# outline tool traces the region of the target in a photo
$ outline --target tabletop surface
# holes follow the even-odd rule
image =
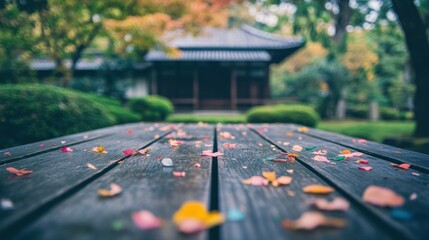
[[[0,239],[247,239],[427,239],[429,232],[429,156],[381,144],[290,124],[230,125],[140,123],[116,126],[62,137],[7,149],[0,150]],[[225,220],[214,228],[202,225],[204,229],[188,234],[178,230],[187,224],[171,220],[179,208],[190,201],[199,201],[207,211],[219,211]],[[148,230],[138,224],[134,215],[143,210],[147,210],[161,220],[160,226]],[[113,184],[120,187],[120,192],[110,188]],[[334,200],[341,200],[343,204],[333,204]],[[149,223],[151,219],[145,218],[144,222]],[[107,189],[104,194],[99,189]]]

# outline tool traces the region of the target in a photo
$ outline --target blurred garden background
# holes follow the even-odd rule
[[[359,138],[363,138],[423,152],[429,153],[429,0],[195,0],[189,1],[169,0],[1,0],[0,8],[0,149],[87,130],[119,124],[143,121],[230,123],[261,123],[282,122],[302,124]],[[165,96],[153,94],[150,84],[141,86],[139,79],[151,75],[151,65],[144,59],[151,49],[157,49],[174,58],[181,54],[178,49],[168,44],[167,33],[176,32],[198,36],[205,27],[233,29],[245,25],[281,37],[298,37],[306,43],[282,62],[269,65],[269,98],[272,105],[254,106],[244,109],[205,111],[175,109],[175,105]]]

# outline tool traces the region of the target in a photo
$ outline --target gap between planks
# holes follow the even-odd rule
[[[212,211],[220,211],[219,187],[219,176],[218,161],[218,157],[212,157],[211,177],[210,186],[209,210]],[[216,240],[220,239],[220,230],[221,226],[219,225],[209,229],[208,236],[208,240]],[[218,151],[217,128],[215,125],[213,131],[214,135],[213,142],[213,148],[212,152],[216,152]]]
[[[329,184],[351,202],[355,204],[358,208],[362,210],[368,214],[372,217],[378,222],[383,225],[390,230],[389,232],[393,238],[408,239],[412,239],[414,238],[412,233],[406,230],[399,230],[403,229],[402,226],[396,223],[383,215],[378,213],[372,207],[365,204],[358,198],[349,192],[338,185],[328,177],[318,171],[297,157],[296,160],[298,162],[303,166]],[[278,149],[284,152],[288,152],[283,148],[279,145],[253,128],[248,128],[255,133],[264,140],[273,145]]]
[[[124,161],[132,155],[127,155],[111,163],[102,169],[90,176],[84,179],[72,186],[50,199],[43,202],[35,208],[29,210],[27,215],[25,215],[19,219],[6,225],[6,227],[0,230],[0,236],[12,237],[14,234],[36,220],[41,216],[48,212],[52,208],[64,201],[85,187],[110,171],[119,165],[119,162]],[[138,149],[139,150],[146,148],[157,142],[162,139],[169,134],[176,130],[172,130],[165,133],[158,138],[151,141]]]

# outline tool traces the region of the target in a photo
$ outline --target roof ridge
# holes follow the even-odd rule
[[[281,42],[288,42],[292,40],[295,41],[301,41],[303,40],[301,36],[301,38],[297,38],[289,37],[288,38],[284,37],[274,34],[263,31],[247,24],[243,24],[240,28],[241,29],[245,32],[255,36],[269,40]]]

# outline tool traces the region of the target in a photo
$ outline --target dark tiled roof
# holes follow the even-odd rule
[[[178,33],[172,33],[167,37],[174,39],[168,43],[173,47],[184,49],[254,49],[252,50],[261,49],[284,49],[291,48],[303,45],[304,42],[302,38],[287,38],[278,36],[270,33],[264,32],[255,28],[245,25],[240,28],[224,29],[208,27],[202,30],[200,34],[196,36],[189,35],[182,36]]]
[[[271,61],[271,56],[265,51],[257,51],[223,50],[184,50],[180,51],[180,56],[176,57],[169,56],[165,52],[157,50],[152,50],[146,55],[145,59],[148,61],[198,61],[202,60],[207,61]]]
[[[158,50],[151,50],[145,57],[146,61],[205,61],[264,61],[279,62],[292,53],[304,45],[304,40],[301,38],[288,38],[282,37],[259,30],[249,26],[242,26],[241,28],[223,29],[210,27],[204,28],[200,34],[196,36],[179,32],[171,32],[165,35],[165,39],[172,39],[166,42],[169,46],[177,48],[181,52],[181,56],[174,58],[165,54]]]

